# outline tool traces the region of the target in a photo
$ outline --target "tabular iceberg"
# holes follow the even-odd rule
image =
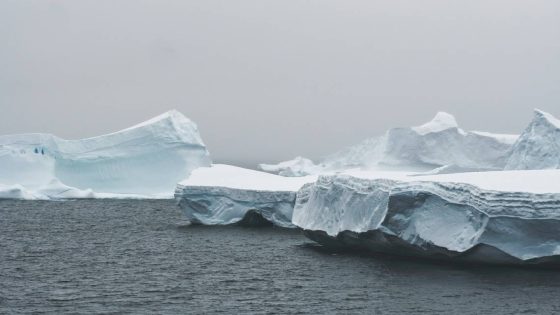
[[[112,197],[124,194],[131,196],[172,196],[176,183],[188,176],[193,169],[211,164],[208,152],[200,136],[196,125],[182,114],[173,110],[137,125],[111,134],[79,140],[65,140],[49,134],[28,134],[0,136],[0,191],[4,188],[2,197],[27,198],[31,196],[38,198],[71,198]]]
[[[190,221],[194,223],[213,225],[222,225],[238,223],[247,223],[253,225],[258,225],[268,222],[281,227],[294,227],[291,221],[297,190],[306,183],[313,182],[317,177],[284,177],[267,173],[226,165],[215,164],[211,167],[204,167],[193,171],[190,177],[177,185],[175,196],[179,206]]]
[[[459,128],[455,118],[447,113],[439,112],[431,121],[418,127],[389,129],[383,136],[367,139],[357,145],[353,146],[329,156],[316,165],[307,160],[302,164],[303,158],[284,162],[274,165],[261,165],[261,169],[282,175],[291,176],[298,176],[323,173],[327,171],[342,171],[353,168],[388,170],[392,169],[414,171],[427,171],[442,167],[451,168],[456,171],[491,170],[503,169],[512,146],[518,136],[474,131],[465,131]]]
[[[396,179],[378,179],[358,178],[346,175],[322,176],[314,183],[305,185],[298,194],[292,221],[296,225],[305,230],[308,237],[328,246],[349,247],[394,254],[476,262],[517,264],[560,263],[560,206],[560,170],[548,171],[515,171],[472,173],[418,177],[400,177]]]

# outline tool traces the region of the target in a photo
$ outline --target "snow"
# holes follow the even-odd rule
[[[519,135],[509,134],[505,134],[493,133],[481,131],[469,131],[472,133],[477,135],[486,137],[493,138],[503,143],[512,145],[516,142],[519,137]]]
[[[513,171],[468,173],[424,176],[394,175],[361,172],[354,172],[354,176],[344,175],[320,176],[315,183],[305,185],[298,194],[291,222],[305,230],[307,235],[326,244],[336,242],[341,246],[364,246],[371,250],[409,255],[456,257],[461,254],[462,259],[490,262],[517,263],[558,255],[557,249],[560,244],[560,236],[557,232],[560,227],[560,170],[540,171]],[[481,246],[489,250],[482,256],[477,249]],[[353,238],[351,244],[343,240],[347,237]],[[348,233],[359,233],[349,237]]]
[[[304,184],[315,180],[317,176],[295,177],[285,177],[254,170],[223,164],[214,164],[210,167],[202,167],[193,171],[189,177],[178,184],[184,186],[198,186],[221,187],[249,190],[270,191],[284,191],[295,192]]]
[[[350,170],[342,174],[359,178],[368,179],[386,179],[403,181],[408,182],[439,182],[460,183],[472,185],[482,189],[511,192],[518,192],[539,194],[548,193],[560,193],[560,170],[524,170],[502,171],[474,172],[469,172],[435,175],[424,175],[416,173],[406,172],[385,172],[354,170]]]
[[[298,177],[284,177],[263,172],[227,165],[215,164],[210,167],[203,167],[193,171],[190,177],[177,185],[175,196],[179,206],[187,218],[194,223],[198,223],[210,225],[223,225],[237,223],[244,219],[249,212],[253,211],[275,225],[283,227],[293,227],[291,219],[297,191],[305,184],[316,180],[316,176]]]
[[[560,168],[560,121],[551,115],[539,110],[535,110],[534,118],[513,146],[505,168],[509,170],[538,169],[556,169]]]
[[[61,196],[76,197],[119,196],[123,195],[153,197],[172,196],[176,183],[189,175],[192,170],[202,166],[209,166],[211,162],[205,146],[194,123],[177,111],[170,111],[138,125],[116,132],[96,137],[78,140],[65,140],[49,134],[25,134],[0,136],[0,184],[7,186],[20,185],[22,189],[32,195],[57,198]],[[18,194],[5,194],[18,197]],[[60,189],[62,185],[69,188]],[[68,191],[61,194],[62,189]]]

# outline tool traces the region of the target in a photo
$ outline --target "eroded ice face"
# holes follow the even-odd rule
[[[177,111],[170,111],[141,124],[111,134],[79,140],[65,140],[52,135],[40,134],[9,135],[0,137],[0,185],[21,185],[26,189],[39,195],[55,196],[68,189],[81,190],[91,190],[104,193],[152,195],[172,195],[177,182],[188,176],[193,169],[211,164],[208,151],[201,139],[195,124]]]
[[[398,179],[360,178],[345,175],[323,176],[315,183],[307,185],[299,192],[293,216],[293,223],[311,234],[313,239],[337,242],[339,246],[359,246],[376,251],[404,254],[450,258],[459,257],[471,260],[514,263],[558,255],[557,250],[560,238],[556,232],[560,227],[560,181],[560,170],[533,170],[529,171],[501,171],[422,176],[402,176]],[[362,176],[375,176],[372,174],[362,174]]]

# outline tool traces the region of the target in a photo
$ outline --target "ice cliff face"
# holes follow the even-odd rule
[[[534,263],[558,261],[560,256],[560,237],[557,232],[560,227],[560,187],[557,181],[560,176],[557,170],[548,173],[496,172],[489,174],[472,175],[462,183],[447,182],[449,177],[428,176],[425,181],[410,181],[379,179],[363,179],[347,176],[321,176],[316,183],[305,185],[298,194],[292,222],[305,230],[309,237],[326,245],[367,249],[372,251],[434,258],[497,263]],[[509,189],[530,186],[532,181],[549,180],[548,187],[541,186],[517,191],[488,190],[470,184],[484,181],[485,177],[496,177],[486,183],[487,187]]]
[[[346,170],[354,168],[385,170],[392,169],[414,171],[426,171],[441,167],[447,170],[461,171],[482,170],[494,170],[503,169],[511,148],[518,136],[512,135],[504,135],[473,131],[465,131],[459,128],[454,117],[448,113],[439,112],[431,121],[420,126],[408,128],[393,128],[386,132],[383,136],[367,139],[359,144],[345,149],[327,157],[315,166],[309,159],[304,162],[302,158],[273,165],[266,165],[260,166],[263,170],[282,175],[296,176]]]
[[[188,176],[193,169],[203,166],[209,166],[211,162],[206,148],[194,123],[177,111],[170,111],[148,121],[118,132],[96,137],[78,140],[65,140],[49,134],[28,134],[0,136],[0,183],[6,186],[20,185],[29,191],[39,191],[38,195],[49,196],[50,192],[60,196],[62,192],[71,189],[78,191],[89,190],[106,193],[151,195],[172,195],[176,183]],[[65,186],[69,189],[59,189],[55,192],[51,189]]]
[[[285,177],[232,166],[216,164],[211,167],[200,168],[194,171],[189,178],[178,184],[174,194],[179,206],[190,221],[196,223],[210,225],[224,225],[238,223],[252,223],[247,221],[252,221],[258,225],[267,222],[283,227],[294,227],[291,221],[297,190],[306,183],[314,181],[316,177]]]
[[[209,225],[226,225],[241,222],[245,219],[249,219],[247,215],[255,215],[275,225],[282,227],[294,227],[291,222],[291,218],[296,197],[296,192],[290,191],[266,191],[248,190],[225,187],[211,187],[189,186],[178,185],[175,196],[180,207],[188,220],[194,223]],[[262,219],[257,221],[261,223]]]
[[[560,121],[550,114],[535,109],[534,118],[516,142],[513,147],[505,168],[509,170],[540,169],[556,169],[560,168]]]

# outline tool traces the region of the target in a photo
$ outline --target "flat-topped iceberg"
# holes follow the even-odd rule
[[[223,225],[249,221],[257,224],[269,222],[275,225],[283,227],[294,227],[291,222],[294,205],[296,198],[296,192],[306,183],[313,182],[317,177],[285,177],[228,165],[215,164],[211,167],[204,167],[193,171],[190,177],[177,185],[175,196],[179,206],[191,222],[210,225]]]
[[[322,176],[314,183],[305,185],[298,193],[292,221],[297,226],[305,230],[308,237],[325,245],[349,248],[357,248],[378,252],[443,259],[496,263],[521,264],[560,262],[560,236],[557,232],[560,228],[560,170],[548,171],[511,171],[470,173],[429,176],[395,176],[391,178],[378,178],[365,174],[360,178],[346,175]]]
[[[175,194],[176,200],[186,216],[193,223],[219,225],[244,223],[259,225],[268,223],[283,227],[300,227],[310,239],[325,245],[346,248],[356,248],[369,251],[439,259],[506,264],[560,263],[560,190],[560,170],[503,171],[463,173],[439,175],[424,175],[407,172],[349,170],[344,173],[302,177],[286,177],[220,164],[194,170],[190,177],[178,185]]]
[[[53,198],[134,197],[171,197],[177,182],[188,176],[193,169],[211,164],[208,152],[200,136],[196,125],[182,114],[173,110],[137,125],[111,134],[79,140],[67,140],[48,134],[25,134],[0,136],[0,198],[36,198],[40,199]]]

